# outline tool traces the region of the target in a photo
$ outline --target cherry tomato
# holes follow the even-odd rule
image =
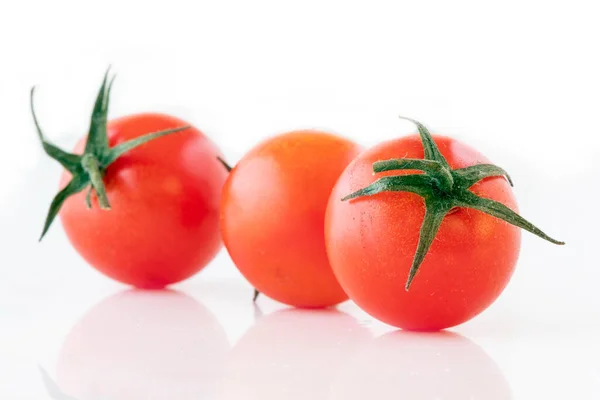
[[[504,171],[490,164],[484,156],[468,146],[452,138],[437,136],[432,139],[425,127],[422,136],[411,136],[383,143],[362,153],[344,171],[332,192],[326,216],[325,233],[328,256],[335,274],[349,297],[368,313],[388,324],[411,330],[438,330],[465,322],[486,309],[501,293],[513,274],[520,247],[520,226],[556,244],[564,244],[550,238],[516,214],[517,205]],[[425,161],[424,144],[428,153]]]
[[[107,168],[104,177],[107,196],[111,203],[111,210],[101,210],[94,197],[91,210],[86,207],[85,192],[80,192],[68,198],[61,209],[60,216],[65,231],[75,249],[94,267],[111,278],[141,288],[160,288],[180,281],[192,276],[207,265],[221,248],[219,229],[219,211],[220,191],[227,175],[216,158],[220,153],[214,144],[196,128],[189,128],[184,131],[152,141],[123,155]],[[108,123],[108,135],[111,148],[146,133],[188,125],[185,121],[171,116],[158,114],[139,114],[113,120]],[[75,149],[74,153],[82,153],[85,143],[82,139]],[[72,176],[65,171],[61,183],[63,187]]]
[[[134,115],[107,121],[109,99],[112,84],[107,72],[95,103],[88,135],[78,143],[73,153],[67,153],[45,140],[33,108],[33,88],[31,94],[31,109],[39,138],[46,153],[64,167],[60,190],[51,203],[42,236],[47,232],[55,217],[59,214],[69,240],[82,257],[99,271],[115,280],[141,288],[161,288],[188,278],[203,268],[216,254],[221,246],[219,230],[219,205],[222,186],[227,175],[218,160],[220,153],[215,145],[197,129],[180,119],[168,115],[151,113]]]
[[[267,140],[252,149],[232,170],[224,186],[221,204],[221,230],[224,243],[234,263],[244,276],[257,290],[278,301],[292,306],[312,308],[332,306],[347,299],[331,270],[326,254],[323,231],[326,205],[332,188],[341,173],[347,165],[360,151],[360,147],[349,140],[323,132],[306,130],[286,133]]]

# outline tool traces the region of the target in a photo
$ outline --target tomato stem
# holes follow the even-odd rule
[[[109,201],[107,197],[102,175],[100,170],[98,161],[93,154],[87,154],[83,155],[81,162],[83,168],[88,174],[90,178],[93,187],[97,195],[99,204],[101,209],[105,209],[109,210],[111,207]],[[86,198],[87,205],[90,204]]]
[[[503,204],[489,199],[479,197],[468,189],[474,184],[489,177],[505,177],[512,187],[513,182],[507,172],[501,168],[491,164],[482,164],[453,170],[440,152],[432,136],[424,125],[412,119],[400,117],[416,123],[424,150],[424,159],[411,159],[401,158],[377,161],[373,165],[374,173],[399,170],[421,170],[422,174],[399,175],[382,177],[371,184],[344,197],[342,201],[375,195],[382,192],[412,192],[424,198],[426,212],[420,231],[419,241],[405,287],[408,291],[421,265],[425,258],[446,215],[458,207],[469,208],[481,211],[532,233],[554,244],[561,245],[566,244],[550,237],[541,230]]]
[[[222,158],[218,156],[217,159],[225,168],[228,171],[226,172],[230,172],[233,168]]]
[[[86,205],[88,209],[91,209],[92,207],[92,202],[91,197],[93,190],[93,186],[90,186],[88,189],[86,196]]]

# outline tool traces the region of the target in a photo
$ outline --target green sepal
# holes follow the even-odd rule
[[[42,233],[39,239],[41,241],[57,215],[65,200],[69,197],[84,190],[89,184],[89,178],[82,174],[74,176],[72,180],[55,196],[51,203],[44,225]]]
[[[427,128],[419,122],[413,119],[401,116],[399,118],[412,122],[416,125],[421,139],[424,150],[424,159],[429,160],[437,161],[445,167],[449,168],[449,164],[445,158],[440,152],[438,147]]]
[[[500,176],[505,178],[511,186],[514,186],[512,179],[505,170],[492,164],[479,164],[460,169],[453,170],[452,173],[456,178],[458,185],[465,188],[469,188],[479,181],[488,177],[495,177]]]
[[[40,141],[46,154],[57,161],[67,170],[73,174],[78,174],[81,170],[81,156],[65,152],[61,149],[55,146],[46,140],[37,118],[34,105],[34,97],[36,88],[34,85],[30,92],[30,108],[37,133]]]
[[[342,198],[343,201],[390,191],[414,193],[424,198],[426,211],[420,231],[419,241],[405,287],[408,291],[435,238],[443,220],[451,209],[458,207],[475,209],[530,232],[554,244],[561,245],[566,243],[552,238],[528,221],[503,204],[489,199],[479,197],[468,189],[484,178],[500,176],[506,178],[510,185],[514,184],[505,169],[489,164],[480,164],[460,169],[452,170],[425,126],[413,119],[400,117],[416,123],[424,150],[424,160],[414,159],[394,159],[377,161],[373,165],[374,173],[398,170],[419,170],[422,174],[386,176]]]
[[[50,206],[40,240],[47,232],[67,197],[89,188],[84,200],[87,208],[92,208],[91,193],[95,190],[100,208],[105,209],[110,209],[110,204],[103,181],[103,176],[107,168],[122,155],[135,148],[160,137],[182,131],[189,128],[189,126],[180,127],[147,134],[128,141],[110,149],[107,132],[107,126],[110,95],[115,76],[109,79],[109,70],[107,70],[93,108],[84,154],[80,155],[68,153],[46,141],[35,113],[33,101],[35,91],[35,87],[31,89],[30,101],[31,111],[38,136],[46,153],[61,164],[72,176],[71,182],[55,196]]]
[[[366,196],[371,196],[382,192],[391,191],[411,192],[419,195],[423,197],[432,195],[435,179],[427,175],[401,175],[399,176],[388,176],[380,178],[371,184],[348,195],[341,199],[343,201]]]
[[[452,208],[446,202],[440,201],[433,198],[430,198],[425,200],[426,211],[422,225],[420,229],[420,234],[417,247],[413,261],[405,287],[406,290],[408,291],[412,282],[432,244],[435,238],[443,220],[448,212]]]
[[[426,172],[436,172],[440,170],[441,164],[437,161],[421,159],[403,158],[395,158],[397,159],[392,159],[377,161],[373,164],[373,172],[378,173],[396,170],[420,170]]]
[[[508,207],[501,203],[493,200],[480,197],[469,191],[463,191],[452,201],[456,206],[478,210],[507,222],[530,232],[554,244],[560,245],[564,245],[565,242],[554,239],[550,237],[534,225],[513,211]]]
[[[96,99],[92,113],[90,125],[85,148],[85,154],[92,154],[98,158],[103,158],[109,150],[109,146],[107,132],[107,121],[109,97],[109,92],[107,89],[107,83],[110,67],[106,72],[99,92]]]
[[[177,128],[164,130],[147,134],[127,141],[116,146],[108,150],[106,158],[103,159],[103,164],[108,165],[115,161],[124,154],[144,144],[160,137],[168,135],[182,131],[190,128],[190,126],[185,126]]]
[[[427,160],[419,159],[401,158],[399,159],[393,159],[378,161],[373,164],[373,169],[374,173],[386,172],[394,170],[419,170],[429,174],[431,176],[437,178],[439,183],[443,190],[450,190],[455,182],[449,169],[444,167],[439,161]]]

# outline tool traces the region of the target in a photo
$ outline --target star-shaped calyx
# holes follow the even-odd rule
[[[104,173],[108,167],[122,155],[139,146],[157,138],[187,129],[187,126],[146,134],[130,140],[110,148],[107,133],[107,118],[110,94],[114,77],[108,82],[109,70],[107,70],[94,106],[84,152],[82,155],[65,152],[46,140],[36,116],[34,108],[34,101],[35,87],[31,88],[30,101],[31,110],[38,136],[47,155],[60,163],[73,176],[70,181],[54,198],[50,206],[40,239],[44,237],[66,199],[75,194],[89,188],[86,198],[87,208],[92,208],[91,196],[92,190],[96,193],[100,208],[110,210],[110,203],[107,196],[103,180]]]
[[[369,185],[344,197],[342,201],[376,194],[382,192],[410,192],[421,196],[424,200],[426,210],[416,251],[405,287],[408,290],[436,235],[445,216],[453,209],[459,207],[475,209],[500,219],[520,228],[524,229],[554,244],[563,246],[564,242],[553,239],[531,223],[500,202],[478,196],[468,189],[485,178],[498,176],[505,177],[512,187],[512,180],[505,170],[492,164],[481,164],[459,169],[452,169],[438,148],[430,133],[424,125],[412,119],[401,117],[416,124],[424,149],[424,159],[401,158],[378,161],[373,164],[374,173],[399,170],[421,170],[423,174],[388,176],[382,177]]]

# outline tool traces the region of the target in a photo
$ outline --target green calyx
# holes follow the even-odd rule
[[[71,196],[89,187],[86,199],[87,208],[92,208],[91,194],[95,192],[101,209],[110,210],[110,204],[103,181],[103,177],[107,167],[128,151],[157,138],[187,129],[187,126],[147,134],[128,141],[111,148],[108,141],[107,130],[107,119],[109,99],[114,77],[108,82],[109,69],[107,70],[94,106],[84,153],[80,155],[66,152],[52,144],[45,139],[34,109],[34,101],[35,87],[31,88],[30,101],[31,111],[38,136],[47,155],[60,163],[72,176],[71,180],[54,198],[49,209],[40,239],[44,237],[66,199]]]
[[[402,117],[416,124],[424,149],[424,159],[410,159],[402,158],[378,161],[373,164],[374,173],[401,170],[420,170],[421,174],[386,176],[359,190],[344,197],[342,201],[373,195],[383,192],[412,192],[424,198],[426,210],[416,251],[405,287],[408,290],[434,239],[444,218],[452,209],[460,207],[478,210],[526,230],[554,244],[565,245],[562,241],[555,240],[503,204],[489,199],[479,197],[468,189],[476,183],[488,177],[505,177],[512,187],[511,177],[502,168],[489,164],[482,164],[453,170],[439,150],[431,135],[425,126],[414,120]]]

